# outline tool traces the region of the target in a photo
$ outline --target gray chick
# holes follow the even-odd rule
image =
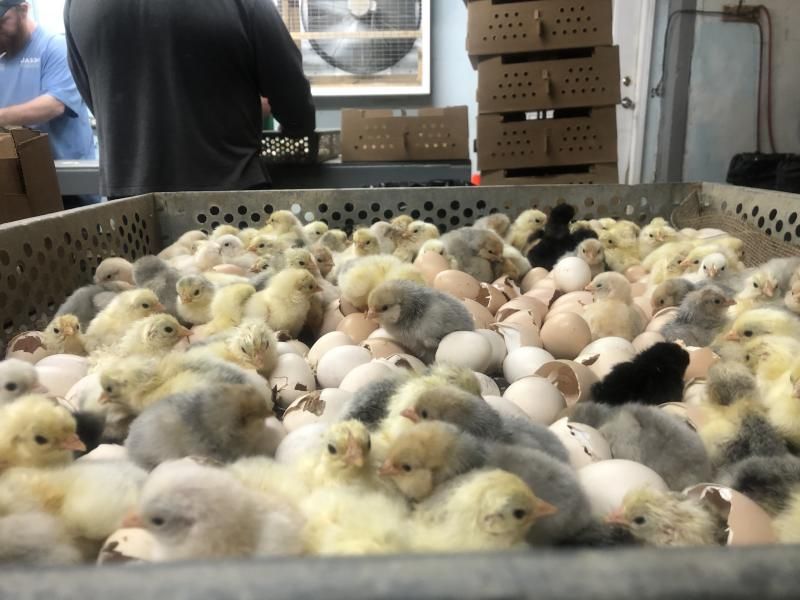
[[[765,511],[774,516],[786,509],[791,496],[800,484],[800,459],[790,454],[778,457],[754,456],[733,465],[719,478],[721,484],[732,488],[740,492],[760,505]]]
[[[113,281],[100,284],[91,284],[77,289],[64,301],[56,312],[56,316],[71,314],[77,317],[84,331],[101,310],[107,307],[117,294],[131,289],[131,285],[117,281]]]
[[[407,377],[403,376],[395,376],[371,382],[357,390],[349,402],[341,419],[342,421],[357,420],[363,423],[368,429],[373,430],[388,416],[388,405],[390,399]]]
[[[458,331],[474,331],[474,323],[470,314],[462,303],[452,296],[410,281],[402,280],[389,280],[373,289],[368,298],[368,316],[377,319],[380,323],[404,348],[424,362],[429,364],[434,361],[436,352],[440,342],[446,335]]]
[[[726,314],[728,307],[736,303],[732,297],[719,287],[711,285],[700,289],[688,294],[681,304],[675,319],[662,328],[661,333],[667,341],[675,341],[682,340],[687,346],[694,346],[705,347],[710,345],[727,320]]]
[[[589,401],[590,402],[579,402],[572,407],[566,412],[569,421],[582,424],[587,425],[596,429],[611,419],[617,409],[611,405],[598,403]]]
[[[239,458],[257,453],[256,449],[261,445],[266,434],[265,419],[272,413],[263,397],[252,387],[244,385],[219,385],[205,389],[172,395],[149,407],[137,417],[131,425],[125,445],[132,460],[144,468],[151,469],[164,461],[191,456],[200,456],[223,462],[232,462]]]
[[[471,227],[465,227],[449,232],[441,237],[441,241],[445,246],[447,253],[457,261],[459,269],[469,274],[482,282],[493,282],[496,278],[496,266],[503,262],[504,241],[493,231]]]
[[[648,466],[662,477],[670,489],[679,491],[689,486],[709,480],[711,473],[710,461],[705,447],[699,435],[684,422],[659,408],[636,404],[628,404],[617,408],[597,430],[608,442],[614,459],[626,459]]]
[[[70,541],[59,520],[51,515],[37,512],[14,514],[0,518],[0,564],[11,563],[40,566],[53,566],[76,565],[82,562],[81,553]]]
[[[695,284],[683,278],[671,278],[663,282],[656,287],[651,297],[651,305],[654,312],[666,308],[679,306],[687,295],[696,289]]]
[[[177,283],[182,278],[182,274],[163,260],[155,256],[145,256],[135,262],[133,266],[133,276],[137,287],[150,289],[156,294],[168,313],[178,317],[177,310]]]

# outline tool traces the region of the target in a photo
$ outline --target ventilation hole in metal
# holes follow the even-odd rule
[[[482,200],[479,200],[476,205],[477,209],[480,210],[484,210],[486,207],[486,202]]]
[[[240,221],[238,225],[238,228],[243,230],[244,229],[248,228],[249,224],[248,223],[244,221]]]
[[[365,211],[363,210],[358,212],[358,218],[363,221],[364,220],[366,220],[368,216],[368,213]]]
[[[460,224],[460,220],[458,216],[454,216],[450,218],[450,224],[453,226],[457,226]]]
[[[123,224],[126,226],[128,225],[129,221],[127,215],[124,215],[123,213],[122,220]]]
[[[463,212],[464,217],[468,218],[472,218],[474,214],[474,211],[470,208],[465,208]]]
[[[443,209],[439,209],[436,214],[440,218],[445,218],[447,214],[447,211]]]
[[[420,211],[415,209],[416,210],[412,210],[410,214],[413,219],[418,220],[420,216]]]
[[[775,231],[778,233],[782,232],[784,225],[782,220],[778,220],[775,224]]]
[[[253,221],[255,223],[259,223],[261,219],[261,215],[257,213],[254,213],[250,215],[251,221]]]
[[[3,266],[8,266],[10,262],[10,258],[8,253],[4,250],[0,250],[0,264],[1,262]]]
[[[218,228],[221,224],[221,223],[217,221],[213,221],[211,224],[211,227],[212,231]]]
[[[238,214],[243,216],[247,214],[248,210],[246,206],[240,205],[237,209]]]
[[[797,212],[794,212],[790,214],[788,220],[789,224],[793,225],[796,222],[798,214]]]
[[[788,232],[784,234],[784,241],[787,242],[787,243],[792,241],[792,237],[790,233]]]
[[[326,213],[328,210],[328,208],[327,204],[323,203],[318,206],[318,211],[321,213]]]
[[[64,242],[69,245],[70,244],[72,243],[72,239],[71,235],[67,232],[65,232],[64,235]],[[122,230],[122,228],[119,229]],[[119,232],[122,233],[122,231]]]
[[[224,221],[229,224],[233,222],[234,221],[234,217],[232,214],[228,213],[226,213],[223,218]]]
[[[423,204],[423,206],[424,210],[429,211],[433,210],[434,206],[434,205],[432,202],[428,201]]]
[[[378,212],[380,209],[380,205],[377,203],[372,203],[370,206],[370,210],[373,212]]]
[[[334,221],[338,221],[341,220],[342,216],[338,211],[334,211],[333,213],[332,211],[331,217]]]
[[[215,216],[219,215],[221,211],[220,207],[219,207],[215,205],[211,205],[209,208],[209,213],[214,216]]]
[[[460,203],[457,201],[452,201],[450,205],[451,209],[456,210],[460,209]]]
[[[348,202],[349,203],[345,203],[344,208],[345,211],[348,212],[352,212],[354,208],[353,204]]]
[[[386,220],[393,218],[393,213],[391,210],[387,209],[385,209],[383,214],[385,219],[388,219]]]

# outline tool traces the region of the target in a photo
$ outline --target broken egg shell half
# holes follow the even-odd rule
[[[535,298],[522,296],[504,303],[498,310],[495,316],[496,321],[501,322],[505,321],[518,312],[532,312],[535,316],[537,325],[541,325],[549,308],[541,301]]]
[[[354,340],[346,333],[339,331],[333,331],[322,336],[316,341],[307,354],[307,361],[312,368],[316,368],[319,361],[324,354],[335,347],[344,346],[350,346],[355,345]]]
[[[568,360],[556,360],[545,363],[536,371],[536,375],[546,378],[557,387],[564,397],[566,404],[570,406],[590,398],[592,384],[599,382],[598,378],[591,369],[577,362]]]
[[[491,363],[493,354],[491,343],[482,335],[473,331],[456,331],[445,336],[440,342],[436,352],[435,359],[437,363],[451,364],[484,373]]]
[[[617,364],[628,362],[633,359],[636,353],[632,344],[623,338],[613,337],[608,337],[597,340],[585,348],[575,360],[575,361],[589,368],[599,379],[603,379]]]
[[[435,277],[433,287],[438,290],[448,293],[460,299],[466,299],[475,300],[480,292],[480,282],[469,274],[457,270],[449,269],[441,272]]]
[[[688,382],[694,379],[706,379],[710,368],[715,364],[720,361],[720,357],[709,348],[689,347],[685,347],[689,354],[690,361],[684,376],[684,380]]]
[[[591,292],[583,291],[576,291],[574,292],[566,293],[555,300],[550,307],[548,315],[563,308],[562,307],[577,303],[582,303],[587,305],[593,303],[593,295]]]
[[[381,359],[404,371],[411,373],[422,374],[427,371],[427,367],[424,362],[412,355],[405,353],[388,356],[386,359]]]
[[[404,348],[392,341],[383,339],[371,339],[369,338],[360,345],[368,350],[369,350],[373,358],[386,358],[398,354],[407,352]]]
[[[637,489],[648,488],[664,492],[668,492],[668,487],[664,481],[655,471],[644,465],[632,461],[620,459],[611,459],[592,463],[577,470],[577,477],[580,484],[590,502],[592,515],[598,519],[602,519],[619,508],[626,494]]]
[[[547,426],[553,423],[562,410],[567,406],[563,396],[556,386],[546,379],[538,376],[527,376],[513,382],[504,393],[502,397],[518,406],[533,422]]]
[[[535,267],[528,272],[523,278],[521,284],[521,289],[523,293],[530,291],[536,283],[549,276],[549,271],[541,267]]]
[[[442,272],[451,269],[449,262],[441,255],[435,252],[428,251],[418,256],[413,264],[421,273],[427,285],[432,286],[437,275]]]
[[[525,293],[522,297],[536,299],[543,303],[548,308],[554,300],[559,296],[560,292],[554,288],[544,287],[537,287]]]
[[[545,363],[553,361],[554,357],[548,352],[540,348],[532,347],[522,347],[508,354],[503,363],[503,374],[506,380],[511,384],[525,377],[533,376],[540,367]]]
[[[678,313],[678,308],[674,307],[668,307],[656,312],[650,320],[645,330],[649,332],[651,331],[660,332],[665,326],[676,318]]]
[[[480,385],[481,391],[481,396],[500,396],[500,390],[496,382],[492,378],[485,374],[474,370],[473,372]]]
[[[6,359],[13,358],[19,359],[34,365],[42,359],[46,357],[50,354],[45,347],[43,333],[36,331],[28,331],[19,334],[12,339],[7,346]]]
[[[546,321],[541,330],[540,335],[544,348],[558,359],[574,359],[585,347],[591,343],[592,335],[588,324],[579,314],[565,312],[554,316]]]
[[[506,348],[506,354],[523,347],[531,346],[536,347],[541,347],[542,345],[538,327],[534,324],[530,322],[522,323],[495,323],[490,326],[491,330],[496,332],[503,337]]]
[[[368,363],[373,359],[368,349],[351,344],[346,346],[338,346],[327,351],[320,359],[316,368],[316,375],[320,388],[338,388],[348,373],[359,365]]]
[[[313,372],[304,358],[294,354],[279,355],[275,366],[269,377],[269,385],[276,395],[277,405],[286,408],[301,396],[317,389],[316,383]]]
[[[522,293],[519,287],[514,280],[508,277],[500,277],[491,284],[493,286],[501,291],[509,300],[520,296]]]
[[[330,424],[337,421],[352,397],[352,393],[334,388],[319,390],[303,395],[292,403],[286,410],[283,417],[283,426],[290,432],[308,425],[318,423]]]
[[[709,504],[714,511],[723,515],[727,513],[728,535],[727,545],[732,546],[767,545],[776,543],[778,538],[773,528],[771,517],[755,502],[743,494],[730,488],[714,484],[701,484],[691,487],[684,491],[685,495],[703,500]]]
[[[593,463],[612,459],[611,451],[608,442],[596,429],[584,424],[569,421],[567,416],[559,419],[548,428],[555,434],[567,449],[571,466],[575,469],[579,469]]]
[[[348,372],[342,381],[339,386],[339,390],[350,393],[354,393],[373,382],[391,377],[397,372],[398,368],[392,364],[382,360],[373,360],[368,363],[357,366]]]
[[[652,331],[646,331],[635,338],[632,343],[637,353],[640,353],[658,343],[664,342],[665,340],[664,336],[658,332]]]
[[[487,395],[482,397],[495,411],[502,415],[517,418],[527,419],[528,417],[526,413],[515,404],[498,395]]]
[[[337,330],[346,333],[357,344],[362,342],[367,339],[370,334],[379,328],[378,322],[372,319],[367,318],[364,313],[353,313],[346,316],[337,326]]]
[[[493,316],[497,312],[499,308],[508,302],[508,299],[502,291],[492,285],[484,283],[480,283],[480,291],[476,299],[477,302],[488,310]]]
[[[535,327],[538,334],[545,319],[539,317],[537,313],[532,310],[521,310],[512,313],[501,321],[496,321],[511,325],[519,325],[524,327],[529,326]]]
[[[97,565],[107,565],[122,564],[134,562],[151,562],[154,558],[157,543],[155,537],[147,530],[140,528],[125,528],[115,531],[104,543],[97,559]]]
[[[475,329],[485,329],[489,327],[494,320],[492,313],[486,308],[474,300],[466,299],[462,299],[462,302],[472,318]]]

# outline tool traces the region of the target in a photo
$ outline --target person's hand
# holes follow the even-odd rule
[[[271,115],[271,107],[268,99],[263,97],[261,99],[262,115],[265,117]]]

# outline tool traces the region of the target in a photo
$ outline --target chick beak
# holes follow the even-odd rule
[[[178,333],[179,337],[184,338],[188,338],[192,336],[192,331],[189,329],[185,327],[181,327]]]
[[[663,231],[658,231],[655,236],[656,241],[660,242],[664,242],[665,240],[665,235]]]
[[[605,519],[606,523],[612,524],[627,525],[629,524],[627,520],[624,516],[622,508],[619,508],[614,511],[608,514]]]
[[[708,273],[711,278],[716,278],[719,272],[718,268],[717,267],[712,265],[712,266],[708,268]]]
[[[262,270],[257,266],[258,265],[254,263],[249,269],[249,272],[256,273],[258,273]],[[249,247],[248,250],[251,250]]]
[[[138,513],[133,512],[125,516],[121,524],[122,528],[139,528],[144,529],[145,527],[144,521]]]
[[[740,336],[733,330],[729,331],[724,337],[725,340],[730,341],[738,341],[740,340]]]
[[[732,299],[726,299],[723,303],[724,306],[733,306],[737,304],[737,302],[736,300],[731,298]]]
[[[80,451],[85,452],[86,448],[85,444],[81,441],[77,434],[74,434],[69,437],[61,444],[60,448],[65,450]]]
[[[535,517],[539,518],[551,515],[558,513],[558,508],[550,503],[540,500],[534,512]]]
[[[358,468],[364,467],[364,455],[357,441],[354,437],[350,436],[348,440],[344,457],[347,464]]]
[[[365,317],[368,319],[376,320],[378,319],[378,315],[376,311],[374,309],[370,308],[366,314]]]
[[[409,408],[401,411],[401,416],[405,417],[415,423],[419,423],[421,419],[419,415],[414,408]]]
[[[109,404],[111,401],[110,397],[109,397],[108,393],[104,392],[98,397],[98,403],[101,405]]]
[[[768,283],[764,285],[763,290],[764,294],[769,298],[773,298],[775,291],[775,285],[770,283]]]
[[[692,264],[691,260],[687,258],[682,261],[678,264],[679,267],[684,268],[684,269],[688,267]]]
[[[398,475],[402,472],[398,467],[393,464],[388,460],[383,463],[378,472],[379,476],[384,477],[393,477]]]
[[[189,304],[193,302],[193,296],[191,295],[180,295],[181,302],[184,304]]]
[[[584,288],[585,291],[594,292],[596,288],[595,289],[594,285],[591,283]]]
[[[315,293],[322,292],[323,290],[321,286],[320,286],[318,282],[315,282],[314,286],[311,290]]]
[[[155,304],[153,308],[154,312],[165,312],[166,310],[165,306],[159,302],[160,303]]]
[[[75,335],[75,329],[72,327],[65,327],[63,331],[64,335],[67,336],[71,336]]]

